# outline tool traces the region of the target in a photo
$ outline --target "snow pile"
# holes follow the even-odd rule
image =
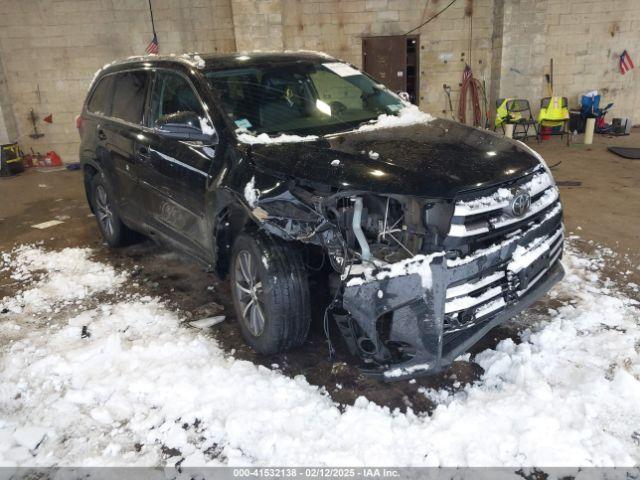
[[[381,114],[376,120],[359,127],[355,132],[365,132],[388,128],[405,127],[420,124],[428,123],[436,118],[431,115],[421,111],[416,105],[407,104],[399,111],[398,115]]]
[[[638,318],[638,302],[618,295],[601,285],[593,271],[595,262],[571,253],[565,257],[568,270],[567,278],[555,290],[556,296],[573,298],[557,310],[548,311],[553,321],[543,324],[539,330],[523,332],[522,343],[517,345],[511,340],[500,341],[495,350],[487,350],[476,356],[475,361],[485,369],[481,382],[456,395],[444,395],[440,392],[430,392],[432,398],[439,393],[440,405],[433,414],[433,425],[447,430],[447,453],[438,459],[461,457],[474,464],[600,465],[604,466],[637,464],[640,458],[640,446],[637,441],[640,422],[640,326]],[[484,452],[468,450],[467,438],[483,438]]]
[[[58,303],[77,301],[97,293],[111,291],[123,283],[127,276],[123,273],[117,273],[113,267],[91,260],[91,250],[86,248],[67,248],[56,252],[46,251],[42,248],[23,245],[10,254],[3,254],[4,267],[13,270],[11,277],[15,280],[24,282],[35,276],[40,278],[28,287],[19,292],[15,297],[0,299],[0,310],[5,309],[15,313],[28,312],[53,311]],[[42,275],[37,274],[42,270]]]
[[[424,392],[440,404],[430,417],[392,411],[361,398],[341,410],[322,390],[309,385],[303,377],[289,378],[277,372],[229,356],[199,330],[181,326],[179,317],[156,299],[141,297],[90,308],[53,320],[51,325],[34,328],[32,318],[24,314],[7,313],[0,317],[0,462],[5,465],[189,465],[220,464],[245,465],[498,465],[519,466],[542,465],[634,465],[640,461],[640,446],[637,441],[640,424],[640,328],[636,303],[600,283],[597,262],[570,252],[566,257],[568,277],[555,291],[560,308],[539,316],[539,325],[522,335],[522,343],[505,340],[474,358],[486,371],[479,381],[452,395],[442,391]],[[35,254],[46,278],[68,269],[74,255],[77,281],[112,268],[87,260],[88,253],[81,250],[72,255],[67,251]],[[10,263],[18,276],[33,273],[30,261]],[[59,302],[68,296],[62,289],[51,292],[47,301]]]
[[[279,144],[286,143],[309,142],[318,140],[319,137],[314,135],[302,136],[285,134],[281,134],[278,136],[272,137],[265,133],[255,135],[239,129],[236,133],[239,141],[246,144]]]

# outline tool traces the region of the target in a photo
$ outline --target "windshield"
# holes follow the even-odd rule
[[[319,64],[297,63],[288,65],[249,67],[250,68],[206,72],[205,76],[217,93],[224,112],[239,129],[255,134],[265,133],[270,134],[322,135],[353,128],[362,123],[375,119],[381,114],[396,114],[405,106],[400,98],[349,65],[337,62]]]

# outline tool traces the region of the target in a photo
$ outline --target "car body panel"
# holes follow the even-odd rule
[[[317,182],[325,181],[336,187],[390,194],[397,194],[450,199],[461,192],[488,187],[521,177],[538,167],[539,161],[515,142],[487,132],[446,120],[435,120],[426,124],[333,135],[316,141],[292,144],[279,144],[257,145],[253,147],[257,162],[265,168],[291,176]]]
[[[439,371],[474,343],[492,327],[509,318],[542,295],[563,276],[558,257],[536,278],[531,290],[519,299],[513,297],[515,287],[505,288],[505,309],[470,331],[462,340],[447,345],[444,331],[446,290],[449,286],[481,278],[489,267],[508,272],[505,265],[516,247],[526,245],[536,233],[549,234],[532,226],[524,235],[459,268],[449,268],[443,251],[434,257],[429,265],[432,284],[426,288],[419,275],[409,273],[350,285],[351,275],[333,260],[348,257],[347,242],[336,219],[325,215],[329,207],[348,209],[351,198],[363,194],[413,199],[416,231],[426,236],[429,227],[423,225],[424,209],[434,199],[452,208],[458,198],[507,184],[512,191],[519,180],[542,167],[537,156],[521,144],[489,132],[441,119],[413,125],[339,132],[310,141],[285,143],[247,144],[240,141],[235,126],[216,105],[217,93],[204,78],[203,71],[264,65],[275,66],[301,62],[337,61],[329,57],[313,53],[204,56],[204,67],[190,57],[143,57],[106,67],[99,77],[130,69],[171,70],[187,77],[201,100],[217,135],[211,142],[175,140],[146,125],[133,125],[92,114],[84,108],[85,126],[81,144],[81,161],[85,166],[105,173],[118,191],[118,204],[128,224],[185,252],[225,276],[233,239],[244,229],[262,230],[273,237],[324,250],[339,278],[342,307],[350,319],[376,343],[380,318],[393,313],[395,319],[390,329],[391,342],[418,342],[418,349],[412,360],[385,366],[383,358],[371,372],[388,381]],[[96,139],[98,130],[109,128],[105,140]],[[550,228],[561,229],[561,213]],[[344,324],[337,322],[346,338]]]

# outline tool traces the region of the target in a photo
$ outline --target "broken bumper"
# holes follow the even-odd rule
[[[343,305],[350,317],[366,335],[369,351],[365,353],[376,367],[366,371],[387,381],[399,380],[437,372],[449,365],[497,325],[513,317],[547,293],[565,275],[561,260],[563,239],[562,226],[559,220],[538,227],[527,233],[469,259],[449,261],[443,256],[433,256],[424,268],[429,269],[430,280],[425,288],[425,272],[396,276],[389,275],[356,282],[347,281],[343,293]],[[394,363],[389,361],[389,350],[385,347],[390,344],[409,346],[410,359]]]

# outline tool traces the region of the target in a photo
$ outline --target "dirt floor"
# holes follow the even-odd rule
[[[96,250],[98,259],[135,273],[131,289],[163,297],[188,320],[219,314],[226,315],[227,321],[212,328],[211,333],[227,351],[234,351],[235,356],[278,369],[292,376],[302,374],[313,384],[324,386],[336,401],[347,405],[362,395],[379,404],[404,410],[408,405],[416,411],[429,411],[432,406],[419,389],[433,387],[455,390],[476,379],[482,371],[475,363],[457,362],[448,370],[436,376],[413,381],[384,384],[360,374],[334,331],[333,335],[338,351],[336,360],[332,363],[327,356],[327,345],[317,317],[308,341],[303,348],[286,354],[267,357],[256,355],[244,345],[235,321],[228,286],[184,257],[147,241],[119,250],[111,250],[101,242],[95,220],[86,205],[80,172],[61,170],[31,170],[18,176],[0,179],[0,253],[20,244],[41,242],[48,248],[58,249],[69,246],[87,246]],[[593,146],[575,145],[569,147],[558,137],[540,144],[531,143],[545,158],[553,170],[560,187],[565,210],[565,223],[568,235],[580,235],[579,245],[587,251],[597,245],[608,247],[617,253],[611,277],[619,282],[640,284],[640,160],[627,160],[609,153],[605,148],[612,145],[640,147],[640,131],[636,130],[631,136],[614,138],[597,136]],[[526,313],[493,331],[473,348],[474,353],[492,347],[500,340],[509,337],[515,338],[520,330],[528,325]],[[0,277],[0,298],[10,293],[17,286]],[[34,229],[32,225],[56,219],[65,223],[42,230]],[[544,299],[532,308],[543,312],[551,305]]]

